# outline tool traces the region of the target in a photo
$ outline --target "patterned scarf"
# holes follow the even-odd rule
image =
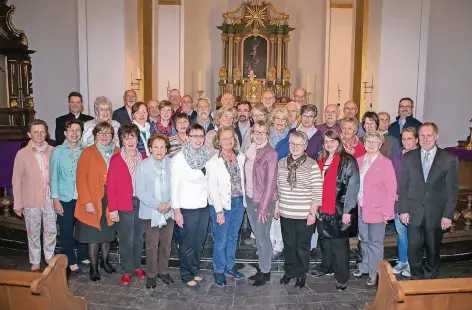
[[[355,147],[358,145],[359,141],[357,137],[357,136],[354,135],[353,138],[349,139],[350,140],[344,139],[343,140],[343,145],[347,153],[353,155],[355,151]]]
[[[296,170],[306,161],[307,157],[306,153],[303,153],[301,156],[294,160],[291,153],[287,158],[287,168],[288,172],[287,181],[290,185],[292,189],[296,186]]]
[[[114,153],[115,145],[112,141],[109,145],[105,146],[103,146],[97,142],[95,144],[97,148],[105,162],[107,166],[107,170],[108,169],[111,157]]]
[[[140,131],[141,140],[142,140],[146,153],[147,156],[150,156],[149,148],[148,147],[147,142],[149,139],[151,135],[150,132],[150,124],[147,122],[145,122],[144,126],[142,126],[134,120],[133,121],[132,123],[136,125]]]
[[[203,146],[202,147],[198,149],[194,149],[188,142],[185,142],[182,146],[182,151],[185,158],[188,164],[191,168],[192,169],[202,170],[205,166],[208,161],[211,157],[212,153],[207,147]]]
[[[72,163],[71,166],[70,174],[72,175],[76,175],[78,160],[84,148],[84,146],[80,140],[75,148],[74,149],[66,139],[62,144],[63,146],[67,152],[68,156],[68,160]]]
[[[172,136],[172,131],[173,125],[171,120],[169,120],[169,122],[167,126],[165,127],[162,125],[161,118],[159,117],[156,122],[157,132],[169,137]]]
[[[138,165],[141,163],[142,159],[142,155],[137,150],[135,155],[131,156],[127,154],[124,147],[122,147],[121,150],[120,154],[122,158],[128,167],[131,178],[132,179],[133,191],[134,193],[135,185],[135,176],[137,169]]]
[[[30,140],[27,147],[30,147],[34,153],[39,165],[43,183],[43,190],[44,200],[47,201],[50,199],[50,184],[49,163],[49,156],[48,152],[49,144],[45,141],[42,146],[38,148],[38,147],[34,146],[31,140]]]
[[[274,126],[271,126],[269,130],[269,143],[274,149],[280,141],[286,137],[289,131],[289,127],[285,127],[282,131],[278,132],[276,131]]]

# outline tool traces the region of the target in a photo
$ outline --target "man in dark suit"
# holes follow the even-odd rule
[[[402,168],[402,175],[399,186],[399,206],[400,220],[407,226],[408,240],[408,257],[412,278],[417,279],[432,279],[436,277],[439,269],[440,257],[440,247],[444,231],[450,228],[456,205],[458,193],[458,159],[450,153],[436,146],[439,135],[437,126],[433,123],[426,123],[420,126],[419,133],[420,148],[405,153]],[[424,267],[423,265],[423,253],[427,254]]]
[[[133,106],[136,102],[137,98],[136,92],[133,90],[126,90],[123,97],[124,105],[124,106],[118,109],[113,112],[112,119],[120,123],[120,125],[131,124],[132,122],[132,115],[131,110]]]
[[[56,146],[62,144],[65,140],[65,134],[64,136],[65,126],[66,122],[70,120],[79,120],[85,123],[85,122],[94,119],[91,116],[81,113],[83,109],[83,104],[82,95],[78,92],[72,92],[68,95],[69,111],[71,111],[67,114],[56,118],[55,134]]]
[[[406,97],[399,100],[398,115],[395,122],[394,122],[388,127],[388,131],[392,136],[401,141],[401,132],[403,128],[414,127],[418,131],[420,126],[422,123],[418,120],[412,116],[414,104],[411,98]]]
[[[238,103],[236,107],[237,111],[238,121],[236,125],[235,131],[238,138],[239,145],[241,146],[245,133],[252,127],[253,123],[250,119],[251,106],[250,102],[246,101],[242,101]]]

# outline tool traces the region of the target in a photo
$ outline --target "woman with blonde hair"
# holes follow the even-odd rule
[[[365,150],[363,145],[359,139],[356,134],[357,134],[359,127],[357,119],[345,118],[341,120],[341,130],[342,142],[345,152],[351,155],[355,158],[357,158],[365,154]]]
[[[84,123],[84,129],[82,137],[82,142],[85,147],[92,146],[95,142],[95,138],[92,132],[99,122],[108,122],[112,126],[115,133],[117,133],[120,126],[120,123],[112,119],[112,114],[113,110],[111,101],[107,97],[103,96],[98,96],[94,102],[95,119],[88,121]],[[116,134],[113,139],[113,143],[119,147],[119,142]]]
[[[213,153],[211,154],[215,154],[219,151],[214,147],[214,140],[219,128],[225,127],[234,128],[234,118],[237,114],[236,109],[230,106],[226,106],[221,108],[217,110],[215,118],[213,122],[214,128],[206,133],[205,140],[205,146]],[[239,149],[239,142],[236,137],[236,148]]]

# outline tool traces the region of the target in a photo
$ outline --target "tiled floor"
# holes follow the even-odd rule
[[[160,281],[156,290],[147,290],[144,285],[145,280],[134,280],[128,288],[119,284],[120,274],[109,275],[102,272],[103,279],[96,283],[91,283],[86,273],[68,282],[73,294],[85,297],[91,309],[139,309],[182,310],[193,309],[197,310],[242,309],[246,310],[259,309],[283,310],[281,309],[361,309],[365,302],[373,299],[375,295],[375,289],[365,287],[364,280],[350,280],[348,289],[344,292],[336,292],[333,276],[320,279],[308,277],[306,287],[300,290],[294,288],[294,282],[284,287],[278,283],[282,273],[272,273],[272,283],[255,289],[247,280],[237,281],[229,280],[227,287],[221,288],[214,285],[210,271],[203,272],[207,280],[199,291],[195,291],[186,287],[180,282],[177,269],[172,269],[171,274],[176,281],[173,285],[167,286]],[[28,253],[20,251],[0,248],[0,269],[6,269],[29,270]],[[470,263],[443,264],[440,274],[441,277],[457,277],[472,276],[472,267]],[[241,270],[247,275],[251,275],[254,271],[248,266]]]

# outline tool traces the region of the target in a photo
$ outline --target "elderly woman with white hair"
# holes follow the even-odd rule
[[[214,141],[217,134],[219,128],[226,128],[224,127],[234,128],[233,122],[234,118],[237,114],[236,109],[232,107],[227,106],[221,108],[217,110],[215,118],[213,122],[215,128],[209,131],[208,131],[205,137],[205,146],[214,154],[218,153],[218,150],[214,146]],[[239,149],[239,142],[236,137],[236,149],[240,150]]]
[[[85,122],[84,127],[84,131],[82,137],[82,142],[85,147],[91,146],[95,140],[93,134],[93,130],[99,122],[107,122],[111,124],[114,130],[114,132],[118,132],[120,125],[116,120],[112,120],[112,103],[107,97],[103,96],[98,96],[94,102],[95,119]],[[118,138],[116,134],[113,139],[114,145],[119,145]]]

